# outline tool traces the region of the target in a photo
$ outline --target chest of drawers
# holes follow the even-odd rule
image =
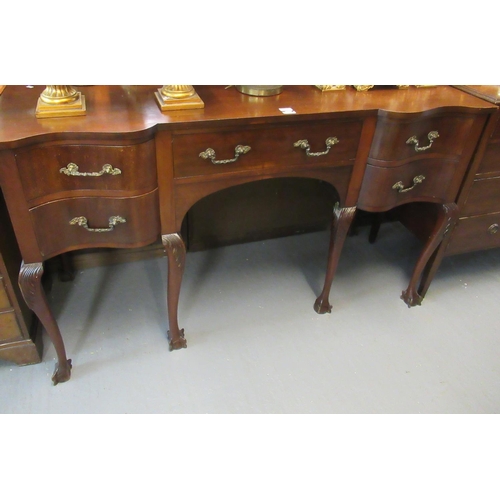
[[[458,203],[460,210],[460,216],[445,250],[445,256],[478,250],[500,247],[500,112],[496,112],[491,118],[478,149],[459,196]],[[500,104],[500,86],[472,86],[470,87],[463,87],[463,91],[472,92],[496,104]]]
[[[453,200],[485,119],[496,107],[451,87],[357,92],[351,88],[341,92],[323,93],[313,86],[290,86],[277,96],[257,98],[215,86],[196,87],[206,108],[161,113],[153,96],[157,87],[99,86],[85,88],[87,114],[83,117],[35,119],[34,108],[42,88],[7,87],[0,99],[0,180],[23,258],[18,280],[26,303],[40,319],[55,346],[58,362],[53,383],[69,380],[72,364],[66,356],[63,339],[41,286],[44,260],[71,250],[99,247],[141,247],[161,238],[168,258],[167,296],[170,350],[187,347],[183,331],[178,324],[177,311],[186,253],[180,230],[187,211],[198,201],[212,193],[243,184],[277,178],[307,178],[328,182],[336,194],[324,287],[314,306],[318,313],[330,312],[329,293],[347,232],[359,205],[374,211],[420,199],[444,205]],[[442,235],[436,231],[431,242],[439,242]],[[410,183],[420,175],[428,182]],[[424,252],[415,274],[428,257]],[[282,108],[293,108],[293,114],[283,114]],[[438,130],[439,138],[428,133]]]
[[[38,323],[33,315],[24,302],[17,284],[17,277],[21,263],[21,258],[3,198],[0,192],[0,359],[13,362],[19,365],[33,364],[41,361],[42,341],[41,333],[38,328]]]

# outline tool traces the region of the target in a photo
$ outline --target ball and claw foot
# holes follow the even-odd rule
[[[324,301],[320,296],[315,302],[314,306],[314,310],[319,314],[331,313],[332,307],[329,303],[328,301]]]
[[[423,297],[419,295],[416,291],[408,289],[402,292],[401,299],[406,303],[409,308],[414,306],[421,305],[423,300]]]
[[[167,332],[167,335],[169,343],[169,351],[178,350],[187,347],[187,343],[184,337],[184,329],[179,330],[179,338],[174,340],[171,339],[170,331]]]
[[[70,358],[62,365],[56,364],[55,371],[52,378],[53,384],[54,385],[65,382],[69,380],[71,376],[72,362]]]

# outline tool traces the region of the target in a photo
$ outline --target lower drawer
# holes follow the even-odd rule
[[[463,253],[491,248],[500,247],[500,213],[495,213],[479,216],[463,218],[460,219],[454,229],[446,250],[446,255]]]
[[[155,241],[160,236],[160,227],[158,193],[157,190],[145,195],[128,198],[80,198],[60,200],[44,204],[31,210],[32,219],[41,252],[47,258],[63,252],[82,248],[103,247],[137,247],[146,245]]]
[[[376,167],[372,165],[367,165],[358,202],[358,208],[369,211],[386,211],[397,206],[411,202],[424,201],[442,203],[446,203],[454,200],[458,187],[455,177],[457,163],[453,161],[433,160],[422,160],[405,164],[398,167]]]
[[[0,312],[0,342],[7,341],[15,340],[19,340],[23,338],[16,317],[15,313],[13,311],[5,312]]]

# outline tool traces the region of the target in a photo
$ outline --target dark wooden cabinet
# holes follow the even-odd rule
[[[500,247],[500,111],[497,111],[490,119],[476,153],[459,195],[458,202],[460,213],[459,219],[452,233],[445,250],[445,255],[450,255],[479,250]],[[500,86],[462,86],[461,89],[495,104],[500,104]]]
[[[86,116],[36,119],[34,109],[42,88],[7,87],[0,99],[0,180],[23,259],[18,279],[26,304],[35,312],[55,345],[58,361],[53,383],[68,381],[72,369],[58,325],[48,305],[41,282],[46,260],[72,250],[98,248],[142,248],[160,238],[168,258],[167,296],[170,350],[187,347],[184,331],[179,328],[177,313],[186,253],[182,230],[189,210],[214,194],[256,183],[298,179],[328,185],[331,220],[331,239],[323,289],[313,306],[318,313],[330,312],[329,295],[342,247],[358,207],[374,212],[422,201],[438,207],[436,220],[431,221],[432,234],[419,259],[404,299],[410,306],[418,303],[417,282],[445,234],[456,211],[455,199],[486,119],[497,109],[493,104],[450,87],[418,88],[357,92],[352,88],[337,92],[322,92],[313,86],[286,86],[280,95],[257,98],[218,86],[196,86],[205,108],[161,113],[154,96],[156,86],[97,86],[84,88],[87,107]],[[282,112],[292,107],[293,113]]]
[[[21,257],[7,212],[2,194],[0,190],[0,359],[13,362],[19,365],[35,364],[41,361],[42,343],[41,333],[38,329],[38,323],[32,312],[27,307],[21,295],[17,282],[17,278],[21,264]]]

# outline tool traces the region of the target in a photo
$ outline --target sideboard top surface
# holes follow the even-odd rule
[[[94,134],[110,134],[110,137],[121,134],[135,134],[139,137],[154,133],[156,128],[197,128],[218,126],[223,119],[225,125],[293,122],[298,120],[317,119],[322,115],[326,119],[333,115],[365,116],[382,112],[405,113],[419,113],[438,108],[460,108],[461,112],[468,108],[476,112],[490,112],[496,108],[493,104],[451,87],[446,86],[400,89],[383,89],[359,92],[350,87],[343,91],[322,92],[314,86],[285,86],[281,94],[269,97],[254,97],[242,94],[233,87],[215,86],[194,86],[205,104],[203,109],[161,112],[156,102],[154,94],[161,86],[96,86],[75,87],[85,95],[87,111],[86,116],[36,119],[35,112],[37,101],[45,87],[7,86],[0,98],[0,149],[16,147],[33,138],[41,140],[68,138],[72,133],[83,139],[87,133],[90,139]],[[293,114],[283,113],[282,108],[292,108]]]

